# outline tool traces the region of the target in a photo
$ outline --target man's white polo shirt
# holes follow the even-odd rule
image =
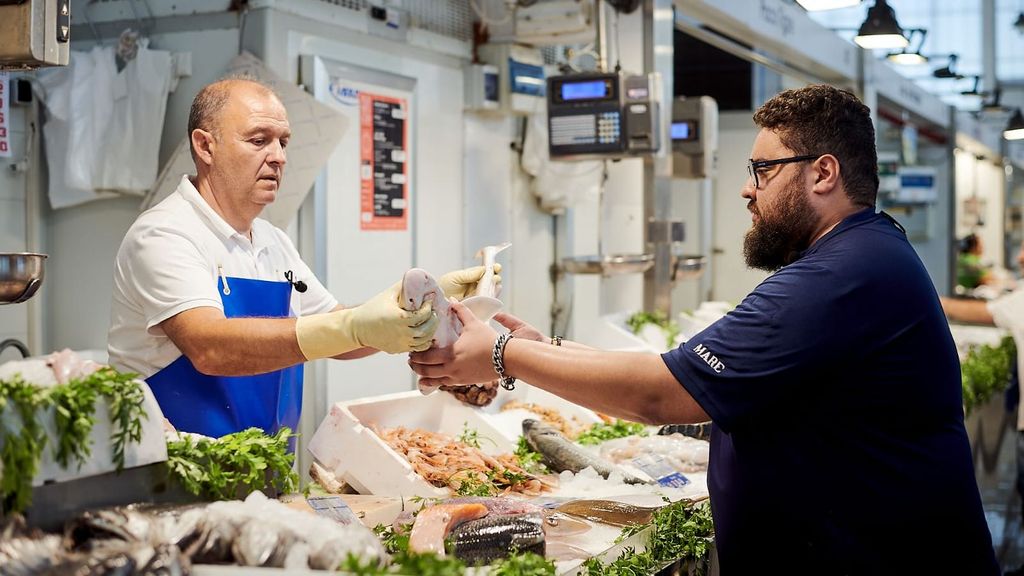
[[[176,360],[182,354],[159,326],[161,322],[183,311],[199,307],[223,308],[217,277],[237,278],[284,281],[286,271],[293,271],[295,281],[302,280],[308,287],[305,293],[292,292],[291,309],[293,315],[300,316],[326,312],[336,307],[337,301],[315,277],[300,257],[287,235],[267,221],[257,218],[252,225],[252,241],[237,232],[201,197],[188,176],[184,176],[175,192],[139,217],[126,234],[116,257],[108,350],[111,364],[117,369],[136,372],[146,379]]]

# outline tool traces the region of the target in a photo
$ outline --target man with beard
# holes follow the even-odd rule
[[[618,417],[653,424],[713,421],[708,479],[721,572],[725,575],[769,572],[831,574],[999,574],[976,483],[963,418],[959,366],[955,347],[931,280],[901,228],[891,217],[874,211],[878,182],[874,132],[868,108],[847,91],[819,84],[777,94],[753,115],[759,131],[748,164],[749,178],[742,190],[753,224],[743,243],[747,265],[773,271],[733,312],[663,356],[594,350],[557,339],[549,340],[511,315],[497,318],[512,332],[499,335],[460,305],[453,305],[465,324],[461,339],[450,349],[411,354],[410,367],[432,384],[464,384],[488,381],[497,373],[507,387],[518,377],[576,403]]]

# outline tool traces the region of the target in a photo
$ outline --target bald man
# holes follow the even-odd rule
[[[438,321],[428,303],[412,313],[400,308],[398,282],[362,305],[344,309],[310,271],[285,233],[257,215],[276,198],[283,176],[291,131],[284,105],[270,87],[249,79],[237,78],[218,81],[201,89],[193,102],[187,126],[196,176],[184,175],[173,195],[140,216],[127,233],[117,254],[108,347],[111,364],[121,370],[139,373],[149,383],[165,415],[177,429],[216,437],[256,426],[271,434],[283,426],[296,429],[300,417],[303,362],[320,358],[353,359],[379,351],[403,353],[429,348]],[[460,299],[472,291],[483,273],[483,266],[446,274],[439,281],[446,294]]]

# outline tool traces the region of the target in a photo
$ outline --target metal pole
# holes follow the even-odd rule
[[[982,0],[981,42],[982,46],[982,83],[984,91],[990,92],[997,87],[996,60],[996,13],[995,0]]]
[[[714,200],[714,180],[710,177],[705,177],[701,182],[700,253],[704,255],[705,261],[704,270],[699,279],[699,302],[714,300],[713,290],[714,266],[715,258],[713,242]]]
[[[672,266],[672,241],[671,226],[668,221],[671,214],[671,157],[668,131],[662,128],[659,152],[644,159],[644,198],[645,244],[647,252],[654,254],[654,266],[644,274],[644,309],[648,311],[659,311],[671,316]],[[659,103],[663,126],[668,124],[664,120],[671,112],[674,85],[673,70],[673,35],[675,26],[672,0],[643,0],[644,73],[658,72],[661,78]]]
[[[597,31],[597,38],[598,70],[605,73],[608,69],[608,54],[607,17],[606,19],[604,0],[595,0],[595,19]]]

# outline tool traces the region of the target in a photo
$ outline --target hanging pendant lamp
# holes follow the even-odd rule
[[[875,4],[870,9],[854,40],[858,45],[866,49],[895,49],[908,47],[909,43],[896,19],[893,9],[887,4],[886,0],[876,0]]]

